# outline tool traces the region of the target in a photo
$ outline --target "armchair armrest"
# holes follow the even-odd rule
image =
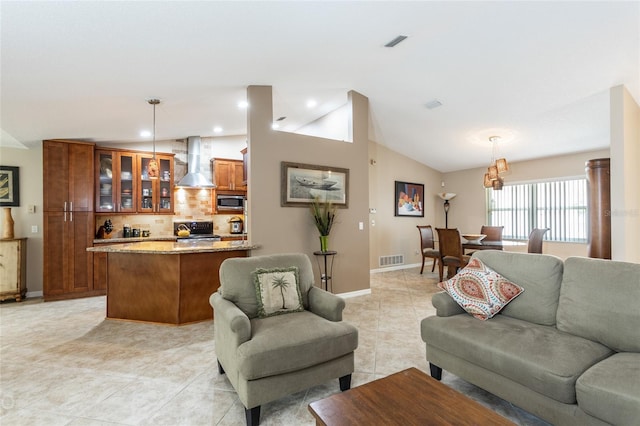
[[[465,313],[465,311],[454,299],[449,296],[446,292],[442,291],[433,295],[432,300],[432,304],[436,309],[436,315],[441,317],[445,317]]]
[[[233,334],[232,338],[236,347],[250,339],[251,335],[251,326],[249,318],[232,302],[223,298],[220,293],[216,292],[210,296],[210,303],[214,310],[215,319],[214,326],[218,323],[219,327],[224,327],[230,330]]]
[[[345,302],[342,298],[317,287],[313,287],[308,291],[309,306],[309,310],[315,314],[321,316],[327,320],[335,322],[342,321],[342,312],[345,306]]]

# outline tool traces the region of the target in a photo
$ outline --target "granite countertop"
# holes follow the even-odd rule
[[[244,241],[232,241],[220,242],[189,240],[181,240],[180,242],[172,241],[152,241],[128,242],[124,244],[100,245],[87,248],[87,251],[94,252],[121,253],[169,254],[203,253],[242,250],[250,250],[259,248],[261,246],[254,244],[249,244]],[[131,240],[131,237],[125,240]]]
[[[126,243],[140,242],[161,241],[176,241],[177,237],[174,235],[162,235],[164,236],[142,237],[136,237],[122,238],[124,237],[101,239],[94,239],[93,242],[95,244],[103,244]]]

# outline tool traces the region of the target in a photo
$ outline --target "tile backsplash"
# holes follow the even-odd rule
[[[130,214],[96,214],[95,223],[96,233],[100,226],[104,225],[105,220],[110,219],[115,230],[111,233],[111,238],[123,238],[123,225],[128,224],[133,228],[150,231],[150,236],[168,236],[173,234],[173,221],[210,220],[214,222],[214,233],[228,234],[230,230],[228,220],[235,215],[212,215],[212,199],[213,191],[209,189],[191,189],[179,188],[174,190],[174,198],[175,202],[174,215]]]

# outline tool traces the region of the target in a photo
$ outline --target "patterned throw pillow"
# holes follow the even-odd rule
[[[457,275],[446,281],[438,283],[439,287],[444,290],[468,313],[481,320],[487,320],[495,315],[517,296],[523,292],[523,288],[511,282],[484,264],[478,259],[472,258],[467,266],[460,271]]]
[[[265,269],[260,268],[255,271],[254,276],[258,307],[258,315],[260,318],[289,313],[303,311],[304,309],[298,281],[299,272],[297,267],[294,266],[285,268]]]

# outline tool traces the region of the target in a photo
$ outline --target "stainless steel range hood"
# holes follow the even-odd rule
[[[204,188],[214,188],[215,186],[211,181],[200,172],[200,152],[201,138],[198,136],[190,136],[187,140],[187,164],[188,172],[180,181],[177,185],[179,187]]]

